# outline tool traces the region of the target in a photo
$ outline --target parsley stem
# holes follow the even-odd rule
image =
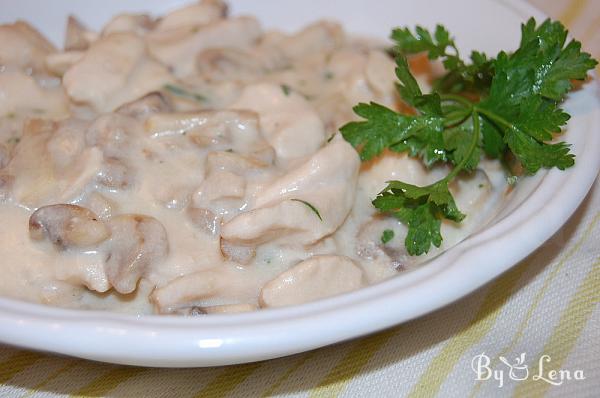
[[[475,110],[488,118],[493,121],[503,125],[508,128],[512,128],[513,124],[508,121],[495,113],[479,107],[475,106]]]
[[[444,101],[451,101],[459,103],[469,108],[473,108],[473,103],[466,98],[462,96],[454,94],[442,94],[444,95],[440,95],[441,100]]]
[[[473,134],[471,142],[468,150],[466,154],[459,164],[444,178],[444,181],[449,182],[453,180],[464,168],[469,161],[478,144],[480,135],[480,124],[479,115],[478,111],[474,109],[472,113],[473,125]]]

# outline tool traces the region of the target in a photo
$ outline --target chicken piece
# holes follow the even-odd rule
[[[22,21],[18,21],[12,24],[0,25],[0,57],[0,63],[3,67],[12,66],[24,71],[31,70],[37,73],[45,71],[45,59],[47,55],[56,51],[55,47],[40,33],[27,23]]]
[[[87,50],[90,44],[98,38],[97,34],[88,30],[78,19],[71,15],[68,19],[67,24],[64,46],[65,51],[69,52],[74,51],[78,52]]]
[[[182,78],[193,74],[195,69],[195,56],[205,50],[212,48],[246,48],[256,43],[262,34],[261,28],[256,18],[246,17],[233,18],[218,20],[199,27],[163,30],[160,29],[147,37],[149,50],[154,57],[172,69],[177,77]]]
[[[263,286],[260,294],[259,301],[261,307],[279,307],[300,304],[344,293],[355,290],[363,286],[363,272],[351,259],[342,256],[326,255],[322,256],[315,256],[301,262],[278,276]]]
[[[285,38],[278,43],[283,52],[289,59],[296,60],[301,59],[316,54],[323,54],[330,53],[341,46],[345,39],[343,30],[339,24],[327,21],[320,21],[308,26],[296,34]]]
[[[43,88],[36,83],[36,80],[22,72],[16,71],[0,73],[0,116],[15,114],[30,114],[39,117],[58,119],[69,114],[67,99],[62,89],[55,89]]]
[[[154,22],[150,16],[142,14],[119,14],[112,18],[104,27],[101,34],[103,37],[115,33],[132,33],[139,36],[143,36],[154,27]]]
[[[107,245],[107,250],[109,254],[106,264],[106,270],[109,281],[116,291],[123,294],[131,293],[136,289],[138,281],[146,272],[150,266],[165,259],[169,252],[169,243],[165,228],[157,219],[147,216],[127,214],[112,218],[109,224],[112,236]]]
[[[159,89],[173,79],[166,68],[147,55],[144,40],[133,33],[113,33],[101,38],[92,45],[81,60],[68,69],[63,78],[63,84],[68,95],[73,101],[90,105],[98,112],[109,112],[128,102],[135,100],[146,94]]]
[[[110,231],[104,222],[100,220],[98,216],[91,211],[80,206],[65,204],[45,206],[38,209],[32,214],[29,220],[29,230],[31,239],[39,241],[45,239],[47,239],[57,247],[62,250],[69,248],[83,248],[95,246],[106,240],[110,237]]]
[[[390,57],[390,56],[381,51],[374,50],[369,52],[364,72],[368,83],[371,88],[375,93],[384,98],[388,98],[393,97],[396,93],[396,85],[397,79],[395,73],[395,63]],[[386,103],[390,103],[389,99]]]
[[[226,17],[227,11],[227,7],[225,3],[219,0],[203,0],[203,1],[177,9],[168,14],[159,20],[155,28],[155,32],[159,32],[170,31],[185,28],[196,28],[221,19]]]
[[[13,198],[18,204],[31,208],[35,208],[50,203],[68,203],[78,198],[84,193],[84,189],[90,182],[94,180],[100,169],[103,161],[102,151],[97,148],[90,148],[83,145],[80,128],[85,122],[73,120],[57,123],[33,119],[25,124],[21,140],[15,148],[14,155],[7,168],[7,172],[14,177],[11,193]]]
[[[266,83],[247,86],[240,97],[231,107],[235,109],[244,109],[257,112],[259,116],[261,131],[266,140],[274,149],[278,160],[284,162],[313,154],[323,145],[326,139],[324,126],[318,115],[304,98],[295,92],[286,93],[280,86]]]
[[[170,313],[180,308],[188,306],[196,301],[217,295],[221,290],[227,288],[227,280],[224,273],[214,270],[206,270],[180,277],[166,285],[158,288],[151,294],[150,299],[159,313]]]
[[[312,244],[332,233],[342,224],[352,207],[360,163],[355,151],[343,138],[337,137],[303,164],[266,186],[256,194],[251,210],[238,215],[223,225],[221,235],[224,240],[234,245],[259,245],[270,241],[291,242],[303,245]]]
[[[59,52],[50,54],[46,57],[45,64],[47,70],[51,73],[57,76],[62,77],[70,67],[82,59],[84,55],[84,51],[68,51],[66,52]]]

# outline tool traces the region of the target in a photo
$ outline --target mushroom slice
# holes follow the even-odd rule
[[[407,232],[407,227],[393,217],[378,215],[362,225],[358,232],[356,240],[356,252],[358,256],[366,260],[374,260],[383,259],[388,262],[394,269],[402,269],[408,264],[412,264],[413,262],[405,250],[404,242]]]
[[[97,175],[98,183],[111,190],[117,190],[126,189],[133,185],[133,177],[130,168],[121,160],[113,158],[104,159],[103,167]]]
[[[261,291],[259,301],[261,307],[279,307],[300,304],[351,291],[363,287],[363,272],[352,260],[343,256],[325,255],[323,256],[315,256],[303,261],[279,275],[264,286]]]
[[[206,270],[183,276],[174,280],[162,287],[156,288],[150,297],[150,301],[154,304],[158,313],[171,313],[182,307],[188,306],[192,303],[196,301],[214,296],[227,284],[223,274],[219,272],[210,270]]]
[[[101,221],[96,214],[85,208],[79,206],[67,204],[59,204],[41,207],[32,214],[29,220],[29,227],[30,237],[34,240],[40,240],[47,239],[56,246],[62,249],[75,247],[79,248],[84,247],[89,247],[97,245],[110,237],[110,231],[103,221]]]
[[[220,232],[220,228],[221,218],[210,210],[202,208],[189,207],[187,211],[189,217],[193,224],[208,235],[213,237],[217,237]]]
[[[156,113],[167,112],[171,112],[172,108],[163,95],[159,92],[153,92],[126,104],[124,104],[115,111],[121,114],[135,118],[144,118]]]
[[[159,221],[152,217],[130,214],[118,216],[112,219],[109,225],[112,233],[112,237],[109,243],[109,254],[106,266],[107,276],[112,286],[120,293],[126,294],[134,291],[140,278],[144,275],[148,267],[163,260],[169,254],[169,245],[166,231],[164,227]]]
[[[254,247],[250,246],[238,245],[233,244],[225,240],[221,239],[220,243],[220,247],[222,255],[227,259],[236,263],[246,265],[250,263],[254,259],[256,255],[256,251]]]

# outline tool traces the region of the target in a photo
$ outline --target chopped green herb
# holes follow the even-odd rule
[[[519,177],[515,175],[511,175],[506,178],[506,181],[508,185],[513,186],[518,182]]]
[[[166,84],[163,88],[172,94],[183,98],[193,100],[199,102],[205,102],[207,101],[206,97],[196,93],[191,92],[179,86],[174,85],[170,84]]]
[[[395,234],[393,230],[387,229],[385,230],[384,230],[381,236],[381,241],[383,244],[387,244],[389,242],[394,238]]]
[[[15,145],[19,143],[21,139],[20,137],[11,137],[5,142],[10,146]]]
[[[357,104],[353,111],[364,120],[348,123],[340,129],[343,137],[357,149],[362,160],[369,160],[388,150],[407,153],[422,160],[428,166],[444,162],[454,167],[445,178],[429,186],[421,187],[392,180],[372,203],[381,211],[393,215],[409,227],[405,244],[409,255],[426,254],[432,246],[440,247],[442,240],[440,230],[442,218],[459,223],[465,216],[457,207],[447,185],[462,172],[471,172],[477,168],[482,154],[501,161],[509,155],[517,161],[527,174],[534,174],[541,168],[557,168],[562,170],[574,165],[574,156],[565,142],[554,143],[554,135],[560,133],[570,116],[560,106],[566,95],[572,89],[571,80],[584,80],[597,63],[590,55],[581,51],[581,44],[574,40],[567,43],[567,31],[560,23],[547,20],[538,26],[533,18],[521,27],[522,38],[519,48],[513,53],[500,52],[495,59],[472,51],[469,64],[462,60],[454,40],[443,26],[438,25],[433,33],[419,26],[412,33],[408,28],[395,29],[391,36],[396,45],[391,53],[395,56],[398,91],[402,99],[415,110],[417,114],[404,114],[373,102]],[[441,59],[447,73],[435,83],[433,93],[423,94],[408,66],[406,55],[426,52],[431,60]],[[506,179],[511,185],[517,182],[517,176]]]
[[[283,84],[280,86],[284,94],[284,95],[289,96],[292,90],[291,91],[291,87],[285,84]]]
[[[296,201],[301,203],[305,205],[313,211],[322,222],[323,220],[317,208],[310,203],[306,201],[299,199],[291,199],[292,201]]]

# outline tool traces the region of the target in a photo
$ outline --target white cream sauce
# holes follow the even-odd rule
[[[460,225],[443,223],[444,244],[420,259],[407,256],[402,242],[407,229],[395,219],[378,214],[370,202],[391,178],[424,185],[448,171],[443,168],[426,170],[419,161],[392,152],[362,166],[355,150],[336,132],[341,125],[355,118],[351,107],[360,101],[374,101],[393,107],[399,102],[394,85],[394,64],[380,44],[348,37],[338,24],[322,20],[295,34],[264,32],[254,17],[226,17],[226,7],[220,0],[204,0],[156,20],[144,15],[115,16],[101,32],[92,32],[71,18],[64,51],[57,50],[34,29],[23,22],[0,26],[0,287],[0,295],[49,305],[137,313],[174,313],[187,314],[241,312],[266,307],[300,303],[376,283],[411,268],[457,243],[491,217],[504,189],[502,170],[486,160],[474,176],[460,179],[452,186],[459,208],[470,216]],[[380,236],[386,228],[395,231],[394,239],[383,246]],[[85,225],[95,225],[108,235],[85,232]]]

